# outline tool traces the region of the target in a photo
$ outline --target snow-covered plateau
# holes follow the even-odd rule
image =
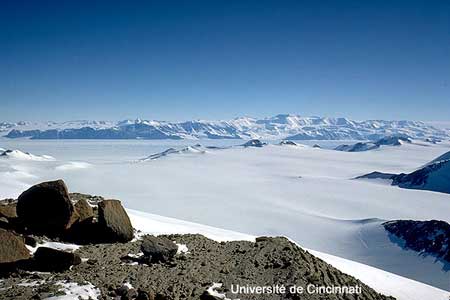
[[[449,222],[450,194],[422,190],[404,189],[388,184],[383,180],[354,180],[353,178],[375,171],[390,173],[410,173],[449,151],[449,142],[431,143],[415,142],[394,146],[383,146],[369,151],[349,152],[332,150],[337,143],[326,141],[313,141],[309,144],[319,144],[322,148],[271,143],[263,147],[239,147],[243,141],[223,140],[202,140],[203,147],[212,146],[200,155],[195,151],[176,151],[157,159],[141,160],[171,148],[181,150],[198,143],[184,140],[149,141],[145,140],[121,141],[74,140],[54,141],[0,138],[0,147],[29,153],[35,157],[52,157],[52,159],[28,159],[19,155],[15,157],[0,157],[0,198],[16,198],[20,192],[38,182],[60,178],[64,179],[72,191],[95,194],[122,200],[129,211],[134,227],[153,233],[179,233],[198,232],[217,240],[247,239],[262,235],[280,235],[288,237],[314,254],[345,272],[358,278],[382,293],[390,294],[400,299],[446,299],[450,285],[449,263],[429,255],[402,248],[381,225],[384,221],[402,219],[425,220],[436,219]]]

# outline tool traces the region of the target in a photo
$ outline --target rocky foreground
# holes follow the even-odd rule
[[[343,273],[310,254],[285,238],[259,237],[256,242],[238,241],[220,243],[199,235],[172,235],[156,237],[135,232],[127,215],[119,201],[79,194],[69,194],[63,181],[41,183],[24,192],[18,199],[3,200],[0,209],[0,299],[43,299],[71,294],[77,300],[76,288],[85,292],[84,298],[135,300],[158,299],[318,299],[394,299],[379,294],[356,279]],[[232,293],[235,286],[283,286],[287,288],[287,292],[258,294],[252,293]],[[356,287],[356,292],[331,293],[323,291],[308,292],[308,285],[311,291],[316,287]],[[297,292],[290,292],[293,286],[297,287]]]

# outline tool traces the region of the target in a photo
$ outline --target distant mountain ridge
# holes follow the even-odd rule
[[[376,120],[356,121],[345,118],[313,117],[305,117],[297,115],[283,114],[272,117],[260,119],[245,117],[236,118],[229,121],[208,121],[200,120],[180,122],[173,122],[135,119],[116,122],[112,121],[82,121],[35,123],[27,122],[9,123],[0,121],[0,133],[9,138],[16,138],[27,137],[33,139],[200,139],[204,138],[213,139],[257,139],[322,140],[377,140],[386,136],[399,135],[420,139],[445,139],[450,138],[450,131],[436,128],[423,122],[417,121],[394,121]]]

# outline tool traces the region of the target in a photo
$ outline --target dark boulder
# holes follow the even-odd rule
[[[134,235],[132,226],[129,218],[125,210],[121,204],[120,200],[104,200],[98,204],[98,223],[103,232],[103,235],[108,242],[127,242],[132,240]]]
[[[20,220],[28,230],[34,233],[51,235],[58,234],[69,228],[74,219],[74,208],[68,194],[67,188],[63,180],[56,181],[44,182],[33,186],[21,194],[18,199],[17,208],[17,214]]]
[[[2,264],[12,263],[30,258],[30,254],[28,250],[25,245],[23,237],[18,236],[11,232],[0,228],[0,269]]]
[[[111,238],[105,235],[105,228],[92,220],[84,220],[86,221],[76,223],[66,232],[64,236],[63,235],[64,240],[77,244],[84,244],[82,245],[91,244],[106,243],[111,242]]]
[[[47,272],[62,272],[69,269],[73,265],[77,265],[81,263],[81,258],[76,254],[55,249],[46,247],[39,247],[36,251],[34,255],[34,260],[33,264],[32,269],[36,271]]]
[[[141,250],[143,253],[145,262],[149,263],[153,263],[166,262],[172,259],[176,255],[178,248],[178,246],[170,240],[164,237],[144,236],[141,246]]]

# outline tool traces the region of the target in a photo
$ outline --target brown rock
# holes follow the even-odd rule
[[[4,205],[0,204],[0,217],[4,217],[7,219],[17,218],[16,206],[15,202],[14,204],[8,204]]]
[[[93,219],[94,215],[94,213],[93,209],[88,203],[85,199],[81,199],[74,205],[76,213],[77,211],[78,217],[78,222],[88,221]]]
[[[105,238],[110,242],[127,242],[133,239],[133,229],[129,218],[125,210],[121,204],[120,200],[104,200],[98,204],[98,214],[99,212],[98,222],[105,234]]]
[[[25,245],[23,238],[16,235],[9,231],[0,228],[0,264],[7,263],[11,263],[30,258],[30,254],[28,250]]]
[[[17,208],[17,214],[21,222],[32,232],[42,234],[55,234],[60,233],[66,229],[69,228],[74,219],[74,208],[68,194],[67,188],[63,180],[44,182],[33,186],[21,194],[18,199]]]

